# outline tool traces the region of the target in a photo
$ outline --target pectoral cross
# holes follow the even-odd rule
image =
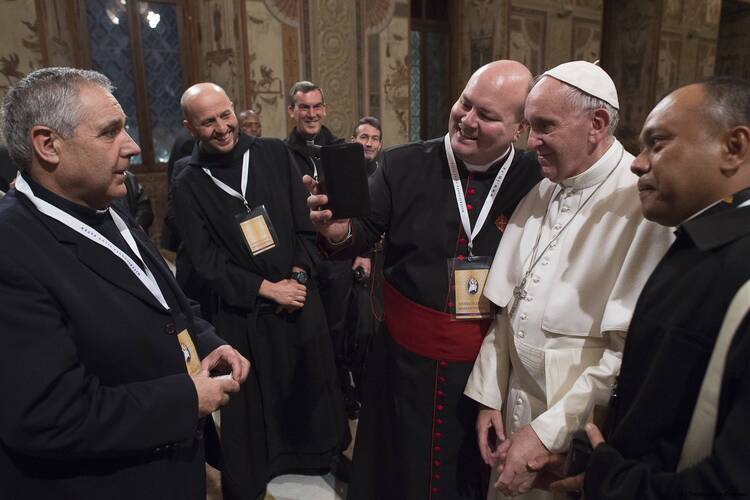
[[[528,292],[525,290],[526,280],[525,276],[520,283],[520,284],[513,288],[513,294],[514,300],[509,313],[509,317],[512,318],[517,309],[520,304],[520,301],[525,300]]]

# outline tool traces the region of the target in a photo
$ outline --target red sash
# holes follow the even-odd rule
[[[413,302],[401,294],[384,279],[383,282],[384,321],[391,337],[402,347],[421,356],[437,360],[460,362],[473,362],[477,356],[491,320],[453,320],[450,314],[437,311]]]

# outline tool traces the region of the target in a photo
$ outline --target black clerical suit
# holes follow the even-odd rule
[[[4,499],[123,499],[176,500],[205,498],[204,430],[213,422],[198,418],[198,399],[176,334],[187,327],[201,357],[223,344],[208,323],[196,317],[155,247],[126,213],[116,209],[130,229],[144,261],[137,259],[122,237],[108,212],[100,213],[58,197],[29,179],[33,194],[92,226],[137,262],[145,263],[154,275],[171,311],[166,311],[123,261],[105,248],[36,209],[25,195],[13,189],[0,203],[0,401],[0,496]]]
[[[393,498],[424,499],[485,499],[487,489],[482,480],[483,465],[478,450],[474,429],[477,413],[476,405],[462,394],[474,360],[454,362],[413,352],[394,340],[384,324],[368,358],[364,400],[355,446],[353,479],[349,489],[349,498],[357,500]],[[369,218],[353,220],[351,245],[342,249],[327,248],[333,258],[362,254],[385,232],[383,273],[385,284],[419,306],[442,312],[448,312],[449,292],[448,258],[468,256],[467,238],[463,231],[442,138],[395,147],[383,153],[381,165],[371,177],[370,190],[372,213]],[[514,159],[482,229],[474,241],[474,255],[494,256],[505,226],[518,202],[541,178],[535,155],[517,150]],[[484,173],[470,173],[461,161],[456,159],[473,226],[504,158]],[[384,317],[388,321],[389,310],[386,306]]]
[[[586,472],[584,497],[588,500],[625,500],[750,498],[750,430],[750,326],[746,317],[730,348],[722,383],[713,453],[710,457],[679,473],[675,472],[703,377],[725,313],[735,293],[750,277],[750,207],[739,208],[723,202],[680,226],[676,239],[647,282],[639,298],[628,333],[618,385],[610,409],[611,429],[608,441],[595,449]],[[734,205],[749,198],[750,191],[735,197]]]
[[[210,154],[197,147],[186,170],[176,181],[174,200],[177,226],[186,251],[196,270],[207,282],[219,299],[219,308],[214,318],[218,334],[251,361],[253,368],[241,390],[222,411],[221,433],[225,462],[222,479],[225,500],[240,498],[254,499],[262,493],[268,480],[274,476],[291,470],[328,468],[345,435],[345,418],[324,314],[313,276],[303,308],[290,314],[277,311],[277,304],[260,296],[259,287],[264,279],[274,283],[291,277],[292,265],[313,271],[316,252],[314,231],[309,220],[305,190],[288,151],[280,140],[241,135],[237,146],[228,154]],[[250,207],[265,206],[278,239],[276,247],[254,257],[246,246],[235,216],[246,211],[243,202],[221,190],[201,168],[207,167],[214,176],[241,194],[242,155],[248,150],[249,160],[246,200]]]
[[[347,309],[353,285],[351,265],[352,259],[345,261],[333,261],[319,260],[317,265],[318,287],[322,299],[335,356],[338,376],[341,383],[342,390],[348,399],[352,398],[346,356],[346,339],[348,330],[347,319]],[[290,151],[301,176],[308,175],[317,179],[316,170],[319,166],[311,156],[306,138],[295,127],[284,141]],[[344,139],[338,138],[325,126],[321,126],[321,130],[313,139],[314,144],[322,146],[345,143]]]

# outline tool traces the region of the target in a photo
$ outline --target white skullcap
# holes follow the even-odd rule
[[[549,76],[574,87],[590,95],[598,98],[609,104],[619,111],[619,104],[617,92],[614,83],[610,77],[602,68],[595,64],[584,61],[572,61],[557,66],[545,72],[544,75]]]

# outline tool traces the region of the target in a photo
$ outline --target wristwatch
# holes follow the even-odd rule
[[[291,278],[298,282],[300,284],[307,286],[309,279],[307,272],[303,271],[293,271],[291,274]]]

